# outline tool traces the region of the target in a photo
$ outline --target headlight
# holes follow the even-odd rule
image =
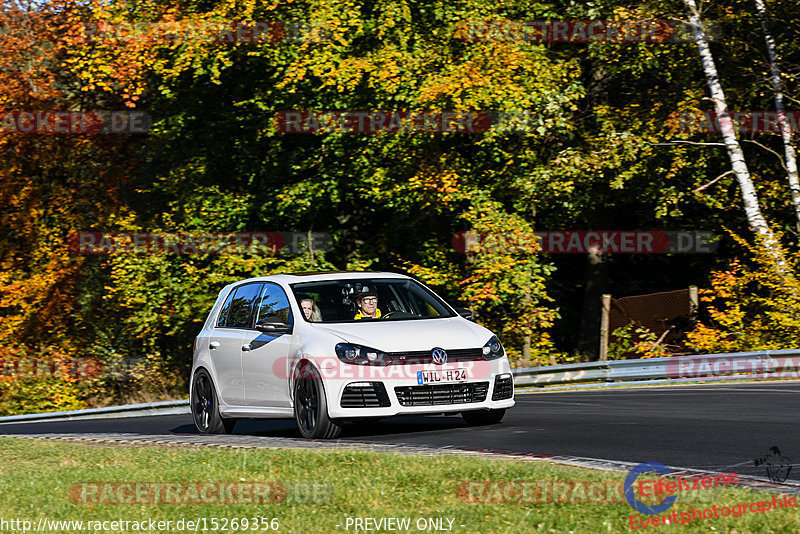
[[[376,349],[359,345],[347,343],[340,343],[336,345],[335,350],[338,358],[345,363],[360,365],[374,365],[385,366],[390,364],[392,360],[389,355]]]
[[[484,358],[488,360],[498,359],[504,355],[504,350],[499,340],[495,335],[483,346],[482,350]]]

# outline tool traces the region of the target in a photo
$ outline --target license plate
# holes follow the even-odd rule
[[[450,382],[457,382],[466,381],[468,378],[467,369],[463,368],[459,368],[457,369],[431,370],[421,371],[417,371],[417,381],[420,385],[429,383]]]

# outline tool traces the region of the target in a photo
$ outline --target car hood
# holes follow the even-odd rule
[[[315,324],[315,328],[336,336],[347,342],[363,345],[385,352],[421,351],[439,347],[447,349],[475,348],[481,347],[491,338],[492,332],[478,324],[459,318],[455,318],[385,321],[365,321],[354,323],[323,325]]]

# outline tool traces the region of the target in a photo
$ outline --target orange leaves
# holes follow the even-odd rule
[[[115,178],[121,170],[109,153],[119,141],[108,136],[56,135],[28,135],[16,133],[0,136],[0,153],[4,160],[0,174],[0,203],[5,207],[0,216],[0,269],[0,305],[5,311],[0,327],[0,342],[14,347],[47,344],[69,347],[74,343],[71,336],[77,310],[84,258],[69,253],[66,238],[71,231],[83,229],[117,208]],[[21,13],[6,5],[0,12],[0,24],[10,27],[11,31],[0,35],[0,105],[6,110],[91,110],[93,100],[84,93],[82,63],[86,57],[74,43],[83,14],[72,2],[58,3],[61,11],[43,3],[33,10]],[[88,72],[90,90],[99,89],[118,73],[113,62],[104,62]],[[142,92],[129,89],[127,96],[130,101]],[[115,170],[104,176],[103,170]]]
[[[58,95],[54,87],[56,73],[51,68],[53,62],[52,51],[52,42],[47,39],[48,31],[48,23],[45,11],[39,10],[24,11],[15,3],[2,1],[0,5],[0,26],[4,29],[0,36],[0,105],[5,108],[12,106],[30,106],[36,103],[46,102]]]
[[[490,301],[501,302],[501,298],[498,294],[496,287],[490,283],[485,283],[483,284],[471,286],[468,298],[469,301],[481,304]],[[478,281],[479,277],[471,277],[462,281],[463,284],[468,285]]]
[[[134,20],[130,20],[130,13],[124,5],[99,3],[88,6],[74,0],[65,0],[60,3],[59,15],[52,28],[52,33],[57,39],[59,57],[72,76],[82,83],[80,90],[86,92],[99,91],[119,96],[126,107],[134,108],[146,89],[148,73],[164,64],[159,59],[159,51],[207,42],[219,36],[220,24],[212,24],[205,20],[182,18],[181,12],[176,7],[160,7],[149,13],[138,12]]]

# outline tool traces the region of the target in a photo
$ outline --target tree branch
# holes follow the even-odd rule
[[[650,145],[655,146],[672,146],[680,144],[684,144],[702,146],[720,146],[724,147],[727,146],[723,143],[715,142],[697,142],[682,140],[675,140],[662,143],[650,143]]]
[[[730,174],[732,174],[735,172],[733,170],[729,170],[722,174],[717,177],[711,181],[695,189],[694,192],[698,192],[703,190],[714,184],[716,182],[722,178]]]
[[[783,157],[779,153],[757,141],[748,139],[743,139],[744,142],[752,143],[773,154],[777,157],[780,163],[784,170],[788,173],[788,169],[785,164]]]

